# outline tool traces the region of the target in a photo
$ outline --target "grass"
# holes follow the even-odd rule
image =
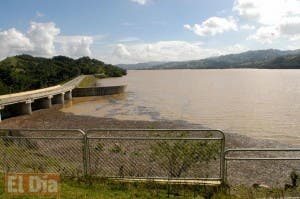
[[[300,194],[300,187],[298,187],[291,189],[284,190],[283,188],[257,188],[241,186],[236,186],[238,187],[233,187],[230,192],[236,196],[238,198],[252,199],[257,198],[285,198],[289,197],[294,198],[299,198]]]
[[[152,198],[196,198],[200,199],[204,198],[221,199],[237,199],[272,198],[300,197],[300,186],[292,189],[285,190],[282,188],[257,188],[242,186],[231,187],[226,189],[222,187],[208,187],[197,185],[180,185],[160,184],[153,182],[148,182],[144,183],[138,182],[131,183],[119,182],[106,179],[96,178],[95,177],[86,179],[80,178],[61,178],[61,190],[59,196],[12,196],[4,193],[4,175],[0,173],[0,199],[4,198],[13,199],[47,198],[82,199],[90,198],[95,199],[103,199],[118,198],[122,199],[137,198]],[[2,171],[5,168],[13,168],[17,165],[24,170],[34,172],[43,172],[43,168],[45,165],[54,167],[56,168],[61,166],[57,160],[39,153],[33,153],[35,146],[34,142],[19,143],[20,147],[17,144],[6,141],[6,157],[9,161],[8,162],[0,161],[0,167]],[[120,152],[119,146],[117,145],[112,149],[115,154]],[[4,149],[4,143],[0,142],[0,151]],[[103,150],[103,145],[97,145],[97,150]],[[22,161],[19,161],[19,157],[22,157]],[[38,160],[32,163],[31,160]],[[26,144],[26,148],[21,144]]]
[[[104,78],[106,78],[108,76],[102,73],[97,73],[99,74],[95,74],[94,76],[99,79]]]
[[[97,78],[93,75],[87,75],[79,84],[78,86],[81,87],[92,87],[96,85]]]
[[[160,184],[152,182],[144,183],[130,183],[120,182],[99,178],[95,178],[86,180],[78,178],[65,178],[61,179],[60,190],[61,190],[59,196],[12,196],[4,193],[4,178],[1,174],[0,189],[0,198],[17,199],[36,199],[45,198],[80,199],[85,199],[89,198],[96,199],[112,199],[110,198],[123,199],[140,198],[144,199],[161,198],[159,199],[176,198],[190,198],[203,199],[207,198],[218,199],[244,199],[267,198],[272,198],[299,197],[299,188],[287,190],[279,189],[254,188],[241,186],[228,189],[225,189],[221,187],[212,187],[184,185],[174,185]]]
[[[0,198],[17,199],[29,199],[50,198],[77,199],[84,199],[88,198],[97,199],[109,199],[113,198],[120,199],[139,198],[146,199],[159,198],[163,199],[168,198],[195,198],[199,199],[206,198],[231,198],[225,194],[215,187],[192,186],[182,185],[164,185],[151,182],[147,183],[126,183],[118,182],[110,180],[96,179],[89,180],[75,179],[62,179],[61,185],[60,187],[61,191],[59,196],[14,196],[4,193],[4,180],[3,175],[1,177],[2,179],[0,183]]]

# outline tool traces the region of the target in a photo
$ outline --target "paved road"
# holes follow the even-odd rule
[[[64,84],[46,88],[23,92],[5,95],[1,95],[0,98],[0,109],[5,106],[8,105],[17,103],[29,101],[33,101],[36,99],[43,98],[71,91],[82,81],[85,76],[81,75],[68,82]]]

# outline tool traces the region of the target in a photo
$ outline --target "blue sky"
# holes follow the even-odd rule
[[[285,49],[298,49],[300,42],[300,0],[294,0],[168,0],[91,0],[87,1],[79,0],[45,0],[41,1],[35,0],[2,0],[0,10],[0,58],[22,53],[27,53],[32,55],[49,57],[60,54],[73,57],[88,56],[98,58],[110,63],[132,63],[152,61],[178,61],[196,59],[225,54],[242,52],[248,50],[274,48]]]

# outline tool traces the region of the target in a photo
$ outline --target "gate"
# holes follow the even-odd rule
[[[180,130],[152,129],[93,129],[87,131],[87,136],[88,172],[92,175],[111,178],[146,180],[152,179],[155,180],[180,180],[203,181],[212,181],[221,182],[224,177],[224,150],[225,138],[223,132],[216,130],[208,130],[182,129]]]

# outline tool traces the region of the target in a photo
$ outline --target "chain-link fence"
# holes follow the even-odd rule
[[[47,172],[54,172],[63,175],[91,175],[103,177],[118,178],[130,178],[191,179],[216,180],[220,181],[223,177],[223,171],[224,135],[221,131],[207,130],[121,130],[116,129],[112,130],[103,130],[99,129],[87,130],[86,133],[80,130],[54,130],[12,129],[0,129],[0,170],[7,173],[22,172],[38,172],[42,173]]]
[[[292,184],[293,176],[296,178],[300,170],[300,149],[230,149],[225,152],[225,137],[221,131],[213,130],[193,130],[185,129],[181,130],[143,129],[95,129],[83,131],[79,130],[51,130],[17,129],[0,129],[0,172],[7,173],[59,173],[65,176],[81,176],[88,175],[112,178],[133,179],[190,180],[226,182],[230,184],[241,185],[264,184],[277,187],[288,183]]]
[[[83,175],[84,171],[83,156],[84,145],[83,140],[85,133],[80,130],[47,130],[13,129],[15,130],[7,129],[1,129],[0,132],[0,168],[1,172],[10,173],[22,172],[31,173],[47,173],[51,172],[58,173],[62,175],[70,175],[74,176],[79,175]]]
[[[104,177],[117,178],[178,179],[216,180],[221,181],[223,173],[222,155],[224,150],[224,134],[218,131],[208,130],[107,130],[95,129],[87,131],[87,135],[89,156],[89,172],[93,175]]]
[[[251,148],[246,149],[230,149],[225,152],[225,168],[226,182],[231,185],[243,185],[247,186],[252,185],[263,185],[271,187],[284,187],[284,185],[293,186],[293,180],[298,180],[298,174],[300,170],[300,149],[294,148],[286,148],[288,149],[280,148],[275,148],[273,149],[269,148],[265,149]]]

